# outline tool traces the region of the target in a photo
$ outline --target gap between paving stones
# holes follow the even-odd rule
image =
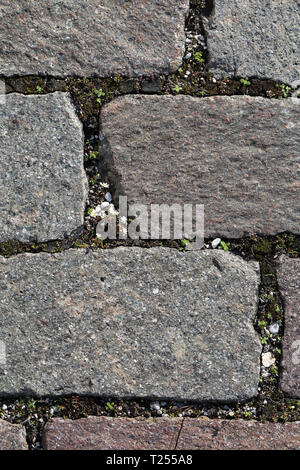
[[[190,59],[185,60],[177,72],[169,76],[149,77],[134,79],[118,76],[107,79],[69,78],[63,80],[53,77],[15,77],[5,80],[8,93],[15,91],[23,94],[48,93],[56,91],[70,91],[80,120],[83,122],[85,138],[85,167],[91,183],[99,169],[90,155],[98,150],[98,128],[101,105],[120,95],[134,93],[161,94],[170,93],[175,95],[179,93],[199,97],[203,96],[243,94],[276,98],[282,98],[291,95],[292,91],[283,83],[249,77],[250,85],[241,84],[240,77],[217,81],[205,70],[208,58],[205,40],[204,45],[198,44],[193,52],[201,52],[205,62],[199,62],[193,53]],[[262,271],[262,281],[260,291],[260,303],[256,328],[263,339],[265,335],[265,327],[257,325],[271,313],[272,321],[279,318],[284,323],[282,302],[278,289],[274,262],[270,260],[280,252],[299,258],[300,254],[300,237],[288,233],[272,237],[253,237],[246,239],[225,240],[230,243],[230,250],[246,259],[259,259]],[[208,411],[211,417],[224,417],[228,419],[241,417],[283,421],[299,419],[300,402],[285,397],[278,390],[278,375],[274,374],[273,381],[263,379],[261,392],[259,397],[247,404],[237,404],[232,407],[233,414],[218,404],[205,408],[205,404],[195,408],[193,404],[185,404],[189,412],[188,416],[198,416]],[[54,415],[76,418],[89,414],[105,413],[112,416],[125,412],[117,409],[120,405],[107,401],[72,397],[43,403],[30,398],[22,399],[25,404],[21,404],[18,417],[9,417],[16,423],[20,420],[26,421],[27,437],[30,447],[40,434],[43,425],[31,415],[38,409],[43,410],[40,414],[46,418],[46,412],[52,407],[62,407]],[[99,242],[92,237],[94,226],[90,223],[82,238],[75,241],[71,239],[58,242],[54,241],[44,244],[22,244],[15,242],[1,244],[0,254],[7,256],[23,252],[38,252],[42,251],[55,252],[78,246],[89,246],[100,249]],[[192,0],[190,14],[186,21],[186,29],[191,29],[203,34],[203,26],[201,22],[197,24],[195,12],[201,7],[202,2]],[[156,416],[155,412],[150,407],[150,402],[138,400],[134,402],[127,402],[125,409],[131,409],[130,415],[145,413]],[[182,249],[180,242],[164,241],[129,243],[126,244],[146,247],[162,245]],[[96,204],[104,198],[95,181],[91,186],[93,191],[101,193],[90,196],[90,203]],[[177,415],[183,407],[177,407],[170,403],[165,406],[171,409],[175,408],[171,414]],[[103,248],[122,245],[125,243],[105,243]],[[208,1],[205,8],[208,13],[213,7],[213,1]],[[276,367],[280,369],[280,353],[276,357]],[[0,400],[0,403],[18,403],[14,400]],[[281,341],[276,339],[274,347],[280,348]],[[264,392],[271,403],[264,404]],[[255,407],[258,411],[258,417],[252,413]],[[99,98],[99,89],[106,94]],[[52,415],[48,413],[47,420]],[[271,295],[274,289],[275,296]]]

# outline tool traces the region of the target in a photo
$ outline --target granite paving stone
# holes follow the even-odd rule
[[[85,206],[87,195],[87,180],[83,163],[83,130],[72,103],[69,94],[58,92],[52,94],[42,95],[25,95],[14,93],[7,95],[5,104],[0,106],[0,150],[1,154],[0,167],[0,241],[17,240],[24,242],[42,242],[50,240],[62,239],[67,236],[80,233],[83,227]]]
[[[191,203],[204,204],[205,218],[205,237],[238,238],[253,234],[271,235],[285,231],[300,234],[299,186],[300,182],[299,151],[300,141],[300,101],[295,98],[280,100],[243,96],[198,98],[187,96],[165,96],[131,95],[114,100],[102,109],[101,122],[101,167],[115,187],[114,199],[117,206],[119,195],[127,196],[128,203],[159,204]]]
[[[282,390],[291,396],[300,398],[300,258],[295,259],[282,255],[279,262],[278,269],[278,280],[280,292],[283,299],[285,316],[284,324],[283,347],[281,386]]]
[[[7,450],[27,450],[28,446],[26,440],[26,436],[25,427],[19,424],[12,424],[4,420],[0,420],[0,451]]]
[[[207,18],[203,17],[203,22],[206,33],[209,53],[209,69],[217,79],[225,77],[257,77],[261,79],[271,79],[291,84],[300,78],[300,63],[299,59],[300,41],[300,1],[274,0],[270,1],[262,0],[215,0],[215,7],[211,15]]]
[[[258,262],[244,260],[228,252],[209,250],[186,252],[162,247],[149,249],[121,247],[116,249],[98,250],[73,249],[60,253],[23,254],[9,258],[0,257],[0,343],[6,347],[0,366],[0,395],[40,395],[56,396],[73,394],[133,398],[140,397],[211,401],[235,401],[246,400],[256,395],[259,379],[261,344],[253,325],[257,307],[260,278]]]
[[[254,420],[228,420],[193,418],[185,418],[176,449],[177,450],[300,450],[300,422],[275,423],[271,422],[261,423]]]
[[[182,418],[175,418],[171,419],[167,418],[141,419],[104,417],[89,417],[73,421],[68,419],[55,418],[46,424],[43,436],[43,448],[47,450],[174,450],[177,438],[179,434],[182,422]]]
[[[185,18],[189,9],[189,0],[94,0],[49,0],[37,1],[1,0],[0,9],[0,76],[29,75],[48,75],[58,77],[74,76],[105,77],[116,75],[139,76],[173,72],[180,66],[184,52],[185,36],[184,32]]]

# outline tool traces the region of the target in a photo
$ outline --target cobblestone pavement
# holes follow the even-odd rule
[[[165,0],[144,2],[115,0],[45,2],[2,0],[0,10],[0,449],[121,449],[190,450],[213,449],[300,449],[300,228],[299,45],[300,2],[262,1]],[[142,226],[154,206],[175,204],[177,212],[192,204],[204,205],[204,241],[195,244],[188,229],[168,238]],[[138,219],[126,218],[120,196],[126,197],[130,208],[135,206]]]

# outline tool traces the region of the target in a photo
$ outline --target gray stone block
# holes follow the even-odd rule
[[[281,387],[284,392],[291,396],[300,398],[300,259],[295,259],[285,256],[281,256],[278,267],[278,281],[280,292],[282,296],[284,304],[285,320],[283,342],[283,355],[281,381]]]
[[[119,195],[127,196],[129,203],[158,204],[191,203],[204,204],[205,218],[205,237],[217,236],[238,238],[252,234],[274,234],[285,231],[300,233],[299,183],[300,111],[300,101],[295,98],[278,100],[244,96],[197,98],[186,96],[163,96],[133,95],[114,100],[102,109],[101,122],[101,142],[102,170],[106,171],[115,188],[114,198],[117,205]]]
[[[6,364],[0,365],[0,395],[59,395],[74,394],[125,397],[154,397],[172,399],[234,401],[248,399],[256,395],[259,377],[261,345],[253,326],[258,301],[259,269],[257,262],[247,262],[229,253],[211,250],[185,253],[166,248],[119,248],[112,250],[88,251],[75,249],[59,254],[23,254],[8,259],[0,258],[0,308],[1,312],[0,339],[6,346]]]
[[[140,419],[103,417],[89,416],[91,417],[75,420],[56,418],[47,423],[43,435],[43,446],[45,450],[157,450],[171,450],[175,448],[178,435],[179,435],[182,423],[182,418],[178,418]]]
[[[26,434],[25,427],[21,425],[17,424],[12,424],[4,420],[0,420],[0,451],[7,450],[28,450],[28,446],[26,440]]]
[[[206,32],[209,55],[209,69],[217,79],[225,77],[257,77],[262,79],[266,78],[291,83],[300,78],[300,64],[299,60],[300,40],[300,1],[274,0],[270,1],[262,0],[215,0],[215,9],[209,18],[203,18]]]
[[[57,1],[49,0],[37,1],[1,0],[0,9],[0,76],[27,75],[48,75],[57,77],[76,76],[94,76],[107,77],[118,74],[130,76],[148,75],[174,72],[182,62],[185,42],[184,25],[189,6],[189,0],[144,0],[71,0]]]
[[[83,164],[83,134],[82,127],[68,94],[57,92],[49,95],[23,95],[14,93],[7,95],[5,104],[0,106],[0,150],[1,154],[0,169],[0,241],[17,240],[24,242],[41,242],[63,238],[83,228],[85,205],[87,194],[87,180]]]
[[[185,418],[181,432],[177,444],[176,450],[299,450],[300,434],[300,422],[293,422],[279,423],[269,422],[261,423],[255,420],[229,420],[193,418]]]

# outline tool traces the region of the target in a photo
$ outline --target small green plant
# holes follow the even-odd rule
[[[223,241],[221,241],[219,246],[218,247],[219,250],[229,251],[230,244],[229,242],[227,243]]]
[[[106,402],[105,409],[107,412],[111,412],[115,411],[115,406],[114,402]]]
[[[173,92],[175,93],[179,93],[182,89],[182,87],[180,85],[176,84],[172,89]]]
[[[276,376],[278,375],[278,371],[277,367],[273,366],[270,368],[270,370],[271,374]]]
[[[283,98],[287,98],[288,97],[291,90],[291,87],[288,86],[284,84],[280,84],[281,94]]]
[[[190,244],[190,240],[184,239],[183,239],[179,241],[181,242],[180,243],[181,247],[185,248],[186,246]]]
[[[244,86],[250,86],[251,84],[251,83],[247,77],[246,78],[242,78],[240,79],[240,83]]]
[[[28,404],[28,408],[32,410],[33,409],[35,409],[35,402],[33,399],[29,401]]]
[[[202,52],[198,51],[194,53],[194,58],[196,62],[200,63],[204,63],[204,59],[202,55]]]
[[[101,100],[104,95],[105,97],[105,92],[101,89],[103,88],[97,89],[95,89],[94,87],[93,92],[97,97],[96,102],[97,100],[97,103],[101,104]]]
[[[259,322],[258,320],[258,325],[259,327],[263,327],[267,325],[267,322],[264,320],[260,320]]]
[[[92,179],[91,177],[90,184],[93,185],[97,182],[98,177],[96,174]]]
[[[245,411],[244,415],[246,418],[250,418],[252,415],[251,411]]]
[[[268,343],[268,339],[266,337],[262,337],[261,339],[261,343],[262,345],[266,345]]]
[[[91,151],[89,156],[89,160],[96,160],[98,158],[99,154],[99,152],[97,151]]]
[[[39,93],[43,93],[44,90],[43,89],[41,86],[37,85],[36,87],[36,91]]]

